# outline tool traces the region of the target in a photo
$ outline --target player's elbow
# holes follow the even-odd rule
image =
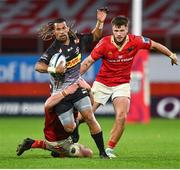
[[[45,113],[46,111],[49,112],[51,110],[52,106],[47,102],[46,101],[44,105]]]
[[[40,68],[40,63],[38,61],[35,65],[34,69],[36,70],[34,71],[40,72],[41,68],[40,70],[41,66]]]
[[[48,65],[46,65],[46,64],[41,62],[38,62],[35,64],[35,68],[34,66],[35,71],[42,73],[47,72]]]
[[[103,34],[98,33],[94,33],[93,36],[93,41],[99,41],[101,39],[102,35]]]

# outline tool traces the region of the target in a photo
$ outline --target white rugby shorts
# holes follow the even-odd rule
[[[130,98],[130,84],[128,83],[121,84],[117,86],[110,87],[103,84],[99,82],[95,81],[94,82],[92,88],[92,90],[95,102],[105,105],[106,103],[109,99],[111,96],[111,100],[112,100],[117,97],[124,97],[122,96]]]

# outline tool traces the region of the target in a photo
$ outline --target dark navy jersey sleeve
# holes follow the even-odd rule
[[[55,52],[56,50],[57,52],[56,44],[57,44],[56,40],[55,40],[48,49],[44,52],[42,56],[40,57],[39,62],[43,62],[48,65],[50,61],[50,60],[54,54]]]
[[[80,43],[80,48],[81,50],[91,48],[91,47],[93,43],[93,34],[92,33],[86,34],[84,34],[80,33],[82,34],[77,34],[78,39],[79,37]]]

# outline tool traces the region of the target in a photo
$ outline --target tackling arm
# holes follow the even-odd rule
[[[93,41],[98,41],[102,36],[102,34],[104,23],[105,20],[108,12],[108,9],[106,8],[101,8],[97,10],[97,22],[95,28],[93,29],[91,33],[93,34]]]
[[[161,44],[157,42],[153,41],[152,40],[151,49],[156,50],[165,55],[171,59],[171,63],[172,65],[175,64],[177,65],[178,63],[176,54],[170,51],[168,48]]]
[[[90,67],[94,62],[95,62],[92,58],[90,54],[81,64],[80,70],[80,74],[83,75]]]
[[[51,96],[46,100],[45,105],[45,110],[48,110],[49,111],[57,104],[65,97],[70,94],[73,94],[78,88],[79,87],[78,84],[75,83],[67,87],[62,91],[61,92]]]

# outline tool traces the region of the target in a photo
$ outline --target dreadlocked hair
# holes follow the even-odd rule
[[[45,41],[46,41],[50,40],[54,38],[53,29],[54,31],[54,24],[56,23],[60,23],[65,22],[67,21],[63,18],[59,18],[54,20],[50,22],[49,22],[45,25],[42,26],[38,32],[39,37],[43,38],[41,39]],[[76,34],[72,29],[74,25],[75,24],[72,24],[68,27],[70,28],[69,31],[69,36],[74,38],[76,43],[80,42],[79,41],[79,40]]]

